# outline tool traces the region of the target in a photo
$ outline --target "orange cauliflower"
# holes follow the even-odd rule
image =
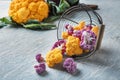
[[[62,51],[61,49],[57,48],[56,48],[52,50],[47,53],[46,58],[46,62],[49,67],[53,67],[55,64],[60,63],[61,63],[63,58]]]
[[[79,55],[83,53],[82,47],[81,49],[79,45],[80,45],[80,39],[76,37],[70,36],[69,36],[66,43],[66,55],[71,56],[75,55]]]
[[[99,31],[99,27],[97,26],[93,26],[92,30],[91,31],[95,33],[96,36],[98,36]]]
[[[49,9],[48,4],[43,0],[12,0],[10,4],[9,11],[9,16],[12,17],[13,20],[18,23],[22,23],[26,22],[31,19],[35,19],[41,21],[46,18],[48,17]]]
[[[78,25],[74,27],[74,30],[82,30],[85,26],[85,22],[83,21],[81,21]]]
[[[63,39],[67,39],[69,36],[68,32],[62,32],[62,37]]]

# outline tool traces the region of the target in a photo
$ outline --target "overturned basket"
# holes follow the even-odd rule
[[[58,22],[57,37],[59,41],[60,39],[61,41],[62,37],[61,35],[63,31],[66,31],[66,28],[64,26],[67,24],[69,24],[73,26],[77,24],[79,24],[80,21],[85,21],[86,23],[87,24],[95,26],[95,25],[99,26],[99,29],[96,43],[94,49],[86,54],[85,54],[74,56],[73,57],[81,58],[88,57],[93,54],[94,54],[94,52],[100,48],[103,35],[105,26],[104,27],[103,22],[101,16],[95,11],[87,6],[88,5],[83,4],[79,4],[79,5],[74,6],[65,11],[60,18],[59,22]]]

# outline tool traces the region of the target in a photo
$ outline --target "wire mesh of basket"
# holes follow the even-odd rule
[[[87,24],[95,26],[95,25],[99,26],[99,36],[97,38],[96,44],[94,50],[89,52],[90,53],[80,55],[78,56],[72,56],[75,57],[81,57],[81,58],[90,56],[91,55],[100,47],[101,42],[104,30],[103,22],[101,16],[95,11],[89,7],[85,4],[82,4],[81,2],[81,4],[74,6],[65,11],[60,18],[58,24],[57,32],[57,36],[58,40],[61,40],[62,38],[61,33],[62,35],[62,32],[66,31],[66,28],[64,26],[67,24],[69,24],[73,26],[79,24],[80,21],[85,21],[86,23]]]

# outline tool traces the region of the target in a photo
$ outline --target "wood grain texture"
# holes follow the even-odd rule
[[[117,1],[111,0],[85,0],[81,0],[81,2],[94,4],[98,4],[99,8],[98,12],[103,18],[106,28],[105,27],[105,32],[100,50],[98,50],[95,54],[88,58],[76,61],[77,63],[77,70],[78,68],[77,74],[73,75],[70,74],[65,71],[59,66],[56,68],[48,68],[47,66],[47,70],[44,74],[40,75],[37,75],[33,67],[37,63],[34,58],[36,54],[40,52],[45,57],[47,51],[49,51],[55,40],[56,41],[57,39],[56,34],[56,30],[41,31],[37,31],[21,28],[16,28],[8,26],[1,29],[0,30],[0,80],[120,80],[120,21],[120,10],[118,10],[120,1],[120,0],[115,0]],[[9,4],[9,1],[4,1],[6,0],[0,1],[0,17],[5,16],[7,16],[7,12]]]

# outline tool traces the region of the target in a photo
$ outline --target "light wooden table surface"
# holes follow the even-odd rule
[[[81,0],[87,3],[91,3],[98,4],[100,8],[101,9],[97,12],[103,17],[103,20],[106,26],[105,33],[102,44],[101,49],[96,52],[95,55],[93,55],[89,58],[76,61],[77,63],[77,68],[79,73],[76,75],[72,75],[62,70],[59,66],[58,69],[48,68],[47,66],[47,71],[45,74],[41,75],[37,75],[33,67],[37,63],[35,59],[34,58],[36,54],[40,52],[45,57],[47,51],[49,51],[54,42],[57,40],[56,34],[56,30],[40,31],[29,30],[27,29],[22,28],[6,27],[0,29],[0,80],[120,80],[120,10],[118,10],[120,6],[120,0],[115,0],[117,1],[111,0],[88,0]],[[5,0],[0,1],[0,17],[7,16],[8,14],[9,1]]]

